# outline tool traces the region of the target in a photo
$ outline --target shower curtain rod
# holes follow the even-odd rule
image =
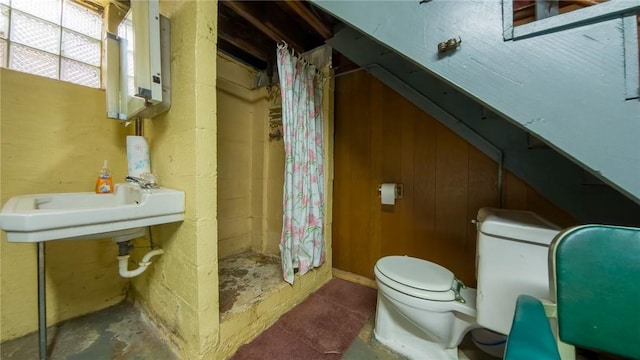
[[[354,69],[349,70],[329,77],[330,78],[337,78],[346,75],[363,70],[365,70],[378,65],[374,64],[373,65],[369,65],[365,67],[361,67]]]

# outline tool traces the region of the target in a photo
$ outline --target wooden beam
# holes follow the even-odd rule
[[[218,37],[238,48],[265,62],[267,62],[270,57],[269,51],[267,47],[271,47],[273,51],[271,52],[275,53],[275,47],[272,42],[263,35],[238,22],[235,22],[220,12],[218,17],[219,21],[218,25],[219,25]]]
[[[219,51],[228,55],[231,57],[236,59],[247,65],[259,70],[269,70],[269,62],[266,62],[255,57],[242,49],[239,48],[220,37],[218,37],[218,49]]]
[[[291,47],[298,51],[304,51],[303,41],[297,38],[295,32],[282,31],[282,24],[286,24],[286,19],[275,19],[273,14],[269,13],[268,9],[263,8],[261,12],[257,7],[264,5],[262,2],[226,1],[219,2],[226,6],[238,14],[268,37],[274,41],[279,42],[284,40]],[[281,27],[275,26],[275,24],[281,25]]]
[[[252,46],[252,44],[247,42],[243,39],[236,38],[220,32],[218,34],[219,38],[236,47],[244,51],[262,61],[267,62],[268,60],[268,55],[263,50],[256,47]]]
[[[324,40],[329,39],[333,34],[332,30],[321,20],[317,17],[306,7],[302,1],[285,1],[281,3],[286,5],[301,18],[319,34],[321,35]]]
[[[345,271],[334,268],[332,268],[332,273],[334,277],[354,283],[362,285],[373,289],[377,289],[377,285],[376,281],[365,277],[360,275]]]

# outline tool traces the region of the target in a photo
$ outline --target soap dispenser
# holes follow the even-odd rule
[[[96,181],[95,192],[99,194],[104,194],[113,193],[114,189],[112,180],[111,173],[108,167],[108,161],[104,160],[103,166]]]

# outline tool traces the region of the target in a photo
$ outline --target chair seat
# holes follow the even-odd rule
[[[532,360],[560,360],[560,356],[542,303],[537,298],[527,295],[520,295],[517,300],[515,313],[505,353],[505,359]]]
[[[575,359],[575,347],[601,351],[634,359],[640,359],[640,314],[638,307],[640,288],[636,283],[640,276],[640,228],[603,225],[581,225],[564,231],[554,238],[549,250],[550,282],[554,302],[550,317],[557,319],[558,337],[555,349],[549,350],[555,337],[546,321],[544,306],[538,299],[521,295],[518,299],[511,333],[507,340],[506,359],[516,360],[533,359]]]

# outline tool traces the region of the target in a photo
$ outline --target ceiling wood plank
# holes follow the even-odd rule
[[[329,39],[333,34],[332,30],[321,20],[312,13],[311,10],[304,5],[304,2],[298,1],[285,1],[281,3],[287,6],[292,10],[300,17],[319,34],[321,35],[324,40]]]
[[[261,33],[239,23],[234,21],[220,12],[219,15],[218,25],[219,27],[218,36],[222,39],[240,49],[265,62],[270,58],[269,49],[272,48],[275,54],[275,48],[272,44],[272,42]]]
[[[246,52],[262,61],[266,62],[268,59],[268,54],[261,49],[253,46],[245,40],[222,33],[218,33],[218,36],[230,44],[236,47],[245,51]]]
[[[284,27],[283,25],[287,23],[286,19],[275,19],[269,11],[260,11],[257,6],[264,5],[259,2],[229,1],[222,1],[219,3],[226,6],[235,12],[274,41],[279,42],[284,40],[291,47],[298,51],[302,51],[304,48],[302,39],[298,39],[293,32],[283,31]],[[279,26],[274,25],[279,23]]]
[[[239,60],[243,63],[252,67],[259,70],[264,70],[268,69],[268,62],[263,61],[257,58],[252,55],[219,37],[218,40],[218,49],[219,51]]]

